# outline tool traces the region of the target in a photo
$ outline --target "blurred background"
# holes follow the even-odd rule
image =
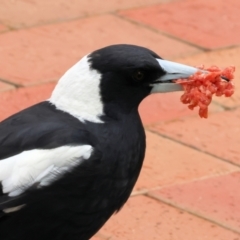
[[[143,170],[131,197],[121,212],[114,216],[93,239],[98,240],[152,240],[156,239],[169,240],[240,240],[240,108],[239,72],[240,64],[240,1],[236,0],[113,0],[109,1],[91,0],[0,0],[0,120],[28,106],[48,98],[58,79],[65,71],[89,52],[111,44],[126,43],[144,46],[156,52],[163,58],[195,66],[203,64],[207,67],[214,65],[221,67],[236,66],[235,83],[236,91],[232,98],[215,98],[211,105],[208,119],[200,119],[196,111],[191,111],[180,102],[181,93],[174,93],[153,95],[144,100],[139,109],[146,131],[148,146]]]

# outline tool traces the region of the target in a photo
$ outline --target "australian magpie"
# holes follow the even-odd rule
[[[151,93],[167,92],[182,90],[181,85],[173,83],[175,79],[190,77],[198,69],[165,60],[149,49],[132,45],[113,45],[95,51],[85,56],[75,65],[66,72],[57,84],[50,98],[15,114],[0,123],[0,239],[5,240],[88,240],[99,230],[112,214],[120,210],[128,198],[140,173],[145,153],[145,132],[138,111],[138,107],[141,101]]]

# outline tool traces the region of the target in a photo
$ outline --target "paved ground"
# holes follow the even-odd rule
[[[240,1],[232,0],[225,1],[217,0],[116,0],[109,1],[50,0],[0,0],[0,120],[17,111],[48,97],[57,80],[68,68],[85,54],[97,48],[114,43],[132,43],[151,48],[165,58],[193,65],[199,65],[203,63],[207,66],[214,64],[221,66],[235,65],[239,71],[240,39]],[[132,196],[120,213],[113,217],[93,240],[100,240],[160,240],[240,240],[240,232],[240,107],[240,72],[236,73],[236,94],[230,99],[216,99],[211,107],[211,114],[207,120],[200,119],[197,114],[180,103],[178,93],[151,96],[142,103],[140,110],[146,129],[148,146],[143,170]]]

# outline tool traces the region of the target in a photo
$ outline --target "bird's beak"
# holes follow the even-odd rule
[[[198,69],[193,67],[177,63],[165,60],[160,59],[156,59],[161,67],[165,73],[164,75],[159,78],[154,82],[152,84],[153,87],[151,93],[170,92],[183,90],[182,86],[179,84],[174,83],[174,80],[181,79],[185,79],[189,77],[198,71],[202,71]]]

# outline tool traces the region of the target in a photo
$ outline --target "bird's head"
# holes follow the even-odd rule
[[[50,100],[56,107],[73,115],[84,121],[85,120],[97,122],[102,122],[102,116],[106,115],[126,113],[133,110],[137,109],[141,101],[151,93],[162,93],[182,90],[182,86],[173,81],[180,78],[186,78],[195,73],[198,69],[196,68],[161,59],[162,58],[149,49],[132,45],[113,45],[95,51],[81,59],[78,63],[68,70],[60,80],[52,94]]]

